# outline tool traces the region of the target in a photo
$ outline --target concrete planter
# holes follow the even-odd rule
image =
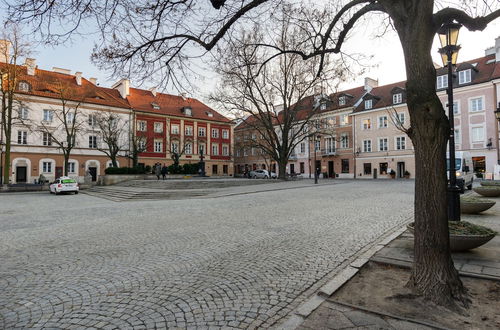
[[[500,195],[500,186],[483,186],[479,187],[473,188],[474,191],[479,194],[486,197],[499,197]]]
[[[468,214],[477,214],[481,212],[485,211],[494,206],[497,203],[494,201],[485,199],[481,199],[477,198],[473,199],[461,198],[460,203],[460,205],[461,213]]]
[[[453,252],[457,252],[469,250],[482,246],[495,237],[495,233],[484,235],[458,235],[450,234],[450,250]],[[406,226],[413,235],[414,232],[413,223],[411,223]]]
[[[480,182],[481,186],[487,186],[485,187],[494,186],[499,186],[500,188],[500,180],[489,180],[485,181],[482,181]]]

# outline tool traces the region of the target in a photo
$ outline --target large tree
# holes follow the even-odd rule
[[[110,159],[113,167],[118,167],[117,159],[120,153],[121,152],[130,151],[129,142],[126,137],[128,132],[127,127],[129,122],[124,120],[120,116],[110,111],[106,111],[95,114],[97,125],[100,131],[100,136],[103,143],[98,146],[98,150],[107,155]]]
[[[465,290],[454,267],[450,254],[447,216],[446,149],[450,128],[444,109],[435,92],[436,73],[431,56],[432,43],[437,31],[443,23],[454,21],[461,23],[470,30],[482,30],[492,21],[500,16],[500,3],[494,0],[441,2],[430,0],[352,0],[348,1],[331,1],[325,23],[306,16],[296,18],[310,22],[310,34],[304,44],[309,46],[307,51],[288,49],[275,49],[277,53],[296,53],[305,60],[317,57],[323,59],[325,54],[340,53],[348,34],[356,24],[369,15],[377,13],[389,20],[399,38],[404,53],[407,79],[407,100],[411,124],[408,133],[415,147],[416,176],[415,187],[415,256],[410,283],[416,291],[435,302],[450,306],[458,301],[467,306]],[[96,59],[102,63],[111,64],[116,72],[126,71],[141,74],[145,77],[159,70],[169,74],[180,67],[185,67],[195,44],[205,51],[210,51],[228,35],[236,24],[263,18],[274,9],[279,0],[254,0],[166,1],[152,2],[144,0],[112,1],[84,1],[58,2],[47,0],[12,0],[9,17],[18,21],[30,20],[45,36],[54,37],[53,23],[62,21],[67,29],[59,34],[65,36],[73,32],[87,18],[97,20],[105,38],[104,48],[97,48]]]

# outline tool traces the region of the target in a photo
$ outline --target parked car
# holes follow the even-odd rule
[[[466,186],[468,190],[472,189],[474,173],[473,172],[473,163],[471,155],[469,152],[461,151],[456,151],[455,154],[456,165],[455,165],[457,184],[460,189],[461,193],[464,193]],[[447,152],[447,174],[449,180],[449,155]]]
[[[68,177],[60,177],[50,184],[49,189],[50,187],[50,194],[54,193],[54,194],[74,192],[76,194],[78,194],[79,190],[79,186],[76,180],[72,179]]]
[[[276,179],[277,177],[276,173],[272,172],[269,174],[270,173],[266,170],[254,170],[249,173],[249,177],[252,178],[256,179],[257,178],[262,178],[267,179],[271,177],[271,178]]]

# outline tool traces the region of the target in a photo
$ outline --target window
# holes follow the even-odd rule
[[[362,129],[366,130],[371,129],[371,120],[369,119],[363,119],[362,122]]]
[[[66,114],[66,119],[67,123],[72,124],[74,122],[75,118],[75,114],[72,112],[70,112]]]
[[[97,147],[97,136],[93,135],[90,135],[88,140],[89,142],[89,148],[96,149]]]
[[[88,116],[88,125],[92,127],[96,126],[97,124],[97,119],[96,115],[92,114]]]
[[[335,152],[335,139],[330,137],[328,138],[326,138],[325,142],[326,146],[325,144],[326,149],[326,153],[330,154]]]
[[[154,143],[154,152],[159,153],[161,153],[163,150],[163,144],[161,140],[155,140]]]
[[[481,97],[477,97],[479,98],[474,98],[470,99],[470,112],[474,112],[483,111],[484,109],[483,98]]]
[[[396,150],[405,150],[406,148],[406,137],[404,136],[400,136],[402,137],[396,137]]]
[[[140,131],[145,132],[147,129],[147,122],[142,120],[138,121],[137,122],[137,130]]]
[[[349,173],[349,159],[341,159],[341,173]]]
[[[299,165],[300,172],[301,174],[305,173],[305,164],[304,162],[300,162]]]
[[[43,162],[42,165],[42,169],[43,173],[52,173],[52,162]]]
[[[212,138],[218,138],[219,136],[219,130],[217,129],[212,129]]]
[[[198,147],[199,151],[199,154],[205,154],[206,152],[205,145],[204,143],[200,143]]]
[[[458,72],[459,74],[459,84],[463,84],[470,83],[471,81],[471,69],[466,69],[468,70],[463,70]]]
[[[448,86],[448,76],[446,75],[439,75],[441,76],[437,76],[437,89],[441,89],[449,87]]]
[[[19,82],[19,90],[25,92],[31,91],[30,90],[30,84],[24,81],[20,81],[22,82]]]
[[[341,136],[340,147],[343,148],[349,148],[349,137],[347,133],[343,133]]]
[[[27,131],[18,131],[18,144],[22,144],[26,145],[27,143]]]
[[[480,126],[481,127],[474,127],[471,129],[472,137],[472,142],[483,142],[484,140],[484,127]]]
[[[348,116],[347,114],[343,114],[341,115],[340,116],[340,125],[343,126],[348,125]]]
[[[240,153],[241,155],[240,149],[236,149],[235,154],[236,152],[236,157],[240,157]]]
[[[187,144],[186,142],[185,149],[185,154],[187,155],[191,155],[193,151],[192,148],[192,143],[188,142]]]
[[[387,128],[388,124],[387,116],[382,116],[378,117],[378,128]]]
[[[454,136],[455,138],[455,142],[456,144],[460,144],[461,142],[461,137],[460,130],[459,128],[455,128],[455,132]]]
[[[372,99],[368,99],[370,100],[365,100],[365,109],[370,109],[374,106],[373,105]]]
[[[383,163],[379,163],[379,173],[382,175],[386,175],[388,170],[388,163],[386,162],[381,162]]]
[[[24,120],[28,119],[29,113],[28,109],[25,107],[21,107],[18,112],[18,115],[20,119]]]
[[[379,146],[378,150],[381,151],[387,151],[388,149],[388,139],[386,138],[379,138]]]
[[[393,94],[393,104],[397,104],[402,103],[402,93],[396,93],[398,94]]]
[[[188,126],[190,125],[186,126],[185,127],[185,135],[188,136],[192,136],[193,134],[193,126]]]
[[[69,162],[68,163],[68,172],[71,173],[76,173],[76,163],[71,161]]]
[[[198,127],[198,136],[201,137],[205,137],[206,135],[206,128],[204,127]]]
[[[139,140],[138,138],[137,145],[137,149],[141,152],[145,151],[146,149],[146,140],[144,138],[140,138]]]
[[[218,144],[212,144],[212,155],[216,156],[217,155],[219,154],[219,150],[218,146],[219,148]],[[253,151],[253,148],[252,149]]]
[[[305,153],[305,142],[301,142],[300,145],[300,153]]]
[[[223,165],[223,174],[228,174],[228,167],[229,169],[228,165]]]
[[[229,139],[229,131],[225,129],[223,130],[222,131],[222,138],[225,139]]]
[[[152,105],[153,109],[158,110],[160,110],[160,108],[159,104],[158,104],[154,102],[152,102],[151,105]]]
[[[394,118],[396,125],[404,125],[405,121],[405,113],[396,113],[394,116]]]
[[[342,106],[346,104],[346,96],[340,96],[339,99],[339,106]]]
[[[363,143],[363,152],[371,152],[372,148],[371,147],[371,140],[364,140]]]
[[[185,107],[184,110],[184,114],[187,116],[192,116],[192,108],[189,107]]]
[[[154,125],[154,132],[157,133],[162,133],[163,131],[163,123],[161,122],[155,122]]]
[[[179,133],[179,125],[175,124],[172,124],[171,127],[171,134],[178,135]]]
[[[46,146],[51,146],[52,144],[52,139],[51,134],[47,132],[43,132],[42,135],[43,145]]]
[[[222,148],[222,155],[225,156],[229,156],[229,146],[227,145],[223,145]]]
[[[320,110],[326,110],[327,106],[327,104],[326,103],[322,103],[320,106]]]
[[[320,151],[321,147],[321,140],[315,140],[315,151]]]
[[[174,153],[178,153],[179,151],[179,146],[178,142],[172,142],[171,147],[171,152]]]
[[[52,122],[53,118],[53,111],[51,110],[43,110],[43,121],[48,122]]]

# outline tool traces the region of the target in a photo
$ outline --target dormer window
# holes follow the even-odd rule
[[[448,86],[448,76],[446,75],[439,75],[441,76],[437,76],[437,85],[436,83],[437,89],[441,89],[449,87]]]
[[[213,113],[211,112],[206,112],[207,116],[209,117],[213,117]]]
[[[339,96],[339,100],[338,103],[339,101],[339,106],[342,106],[346,104],[346,96],[341,96],[340,98]]]
[[[192,108],[190,107],[184,107],[183,109],[183,113],[187,116],[192,116]]]
[[[322,103],[320,106],[320,110],[326,110],[327,106],[326,103]]]
[[[153,108],[153,109],[158,110],[160,110],[160,106],[155,102],[152,102],[151,104]]]
[[[20,81],[18,86],[20,91],[25,92],[29,92],[30,90],[30,84],[24,81]]]
[[[402,103],[402,93],[396,93],[398,94],[393,94],[393,104],[398,104]]]
[[[365,100],[365,109],[371,109],[373,106],[373,100],[371,99],[367,100]]]
[[[468,70],[463,70],[458,72],[459,74],[459,84],[463,84],[470,83],[471,81],[471,69],[466,69]]]

